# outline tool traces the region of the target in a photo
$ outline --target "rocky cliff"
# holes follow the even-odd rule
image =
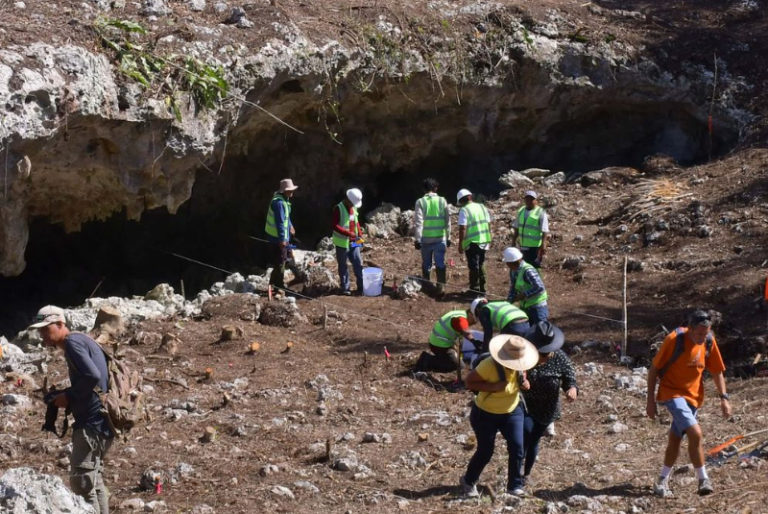
[[[13,276],[24,272],[30,222],[38,218],[76,232],[86,222],[104,220],[117,212],[138,220],[145,211],[162,207],[172,214],[195,193],[216,210],[216,202],[236,201],[251,219],[258,220],[265,200],[281,177],[291,175],[302,187],[304,204],[314,207],[330,205],[339,188],[354,181],[372,198],[383,198],[395,179],[427,172],[443,176],[446,183],[496,177],[513,165],[541,165],[576,172],[607,164],[634,164],[653,153],[666,153],[683,162],[697,160],[730,147],[751,115],[736,99],[748,84],[721,67],[717,76],[717,102],[711,103],[714,71],[692,64],[671,69],[646,51],[642,41],[605,28],[606,23],[643,22],[643,12],[600,9],[568,11],[549,1],[528,12],[510,2],[425,2],[409,7],[381,5],[346,7],[331,1],[321,7],[295,2],[258,2],[245,5],[197,1],[96,2],[8,3],[9,20],[28,27],[22,37],[4,24],[0,54],[0,136],[3,179],[0,206],[0,275]],[[228,190],[228,199],[206,197],[206,189],[195,182]],[[708,133],[707,116],[714,115]]]

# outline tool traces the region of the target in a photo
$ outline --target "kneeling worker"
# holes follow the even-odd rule
[[[415,371],[426,371],[449,372],[457,370],[459,365],[458,355],[453,348],[462,336],[467,339],[476,346],[480,345],[480,341],[476,341],[469,326],[475,323],[475,318],[468,308],[467,310],[452,310],[443,315],[435,324],[429,337],[429,348],[431,353],[424,351],[415,365]]]

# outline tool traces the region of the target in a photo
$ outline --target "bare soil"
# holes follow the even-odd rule
[[[218,512],[405,511],[494,511],[503,506],[494,495],[504,491],[506,471],[503,442],[481,479],[485,494],[480,501],[459,500],[456,484],[473,452],[467,415],[473,396],[467,391],[452,392],[453,374],[430,374],[428,379],[416,379],[411,370],[435,320],[446,311],[467,306],[465,265],[455,248],[450,249],[449,295],[440,301],[424,294],[413,300],[394,299],[391,286],[419,269],[419,259],[408,238],[370,241],[364,254],[366,264],[384,268],[386,285],[382,297],[298,298],[297,305],[307,320],[290,327],[270,327],[253,320],[254,298],[240,294],[211,300],[198,320],[172,319],[142,323],[135,331],[175,334],[181,341],[176,357],[155,353],[158,345],[125,346],[126,356],[155,389],[150,398],[153,421],[113,447],[106,473],[115,506],[127,498],[163,499],[172,511],[187,512],[204,503]],[[637,365],[647,363],[652,343],[657,342],[663,326],[672,330],[691,306],[710,307],[723,315],[715,331],[732,372],[765,351],[766,310],[759,301],[766,275],[767,151],[752,149],[700,167],[663,170],[663,159],[645,171],[623,169],[604,183],[583,187],[577,183],[541,189],[543,202],[550,205],[554,240],[543,270],[554,321],[566,331],[567,347],[578,367],[581,395],[577,402],[566,405],[555,437],[544,443],[522,511],[540,511],[548,503],[582,495],[601,501],[602,509],[682,512],[692,508],[715,512],[761,512],[766,502],[764,460],[748,466],[733,459],[709,470],[717,489],[712,496],[698,498],[690,469],[674,476],[675,498],[664,500],[651,497],[650,485],[661,463],[668,417],[656,422],[646,419],[644,396],[615,387],[613,375],[632,372],[618,365],[616,349],[621,341],[623,256],[645,263],[642,271],[628,273],[629,343]],[[710,398],[700,413],[707,448],[741,433],[766,427],[768,377],[729,380],[735,417],[729,422],[722,420],[710,380],[706,385]],[[628,242],[644,223],[627,221],[645,197],[637,194],[649,180],[685,191],[683,199],[655,203],[651,223],[688,215],[700,201],[711,236],[684,233],[688,228],[665,230],[659,243]],[[30,466],[66,477],[66,470],[56,464],[64,443],[38,433],[43,410],[16,424],[20,448],[0,455],[3,467]],[[500,255],[517,191],[491,203],[499,236],[488,256],[490,295],[505,296],[509,282]],[[350,448],[374,475],[355,479],[354,472],[334,470],[324,448]],[[137,489],[141,473],[150,467],[167,473],[162,495]],[[174,401],[193,401],[197,410],[173,422],[164,412]],[[218,339],[225,324],[242,328],[243,338],[225,342]],[[325,414],[318,414],[317,376],[326,375]],[[182,461],[195,469],[188,477],[170,481],[169,473]],[[364,433],[391,434],[391,443],[363,443]],[[609,434],[611,413],[630,428],[625,433]],[[50,373],[56,381],[65,378],[64,363],[57,357]],[[289,486],[297,497],[291,500],[271,492],[275,485]],[[560,266],[569,256],[586,256],[578,270]],[[199,440],[208,425],[218,433],[211,444]],[[320,489],[316,494],[293,485],[303,479]],[[602,373],[586,374],[587,361],[603,366]],[[616,409],[601,408],[601,395],[607,396]],[[277,472],[259,474],[268,463],[277,466]],[[260,342],[258,352],[246,353],[251,342]],[[411,452],[418,452],[425,462],[414,462]],[[2,392],[15,389],[12,383],[3,383]]]

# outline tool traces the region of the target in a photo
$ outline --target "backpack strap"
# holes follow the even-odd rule
[[[675,346],[673,354],[667,362],[658,371],[658,376],[660,380],[668,370],[671,365],[680,357],[684,350],[684,341],[685,331],[681,328],[677,328],[675,331],[676,335]],[[706,350],[705,359],[708,359],[713,345],[713,337],[711,332],[709,332],[706,337],[705,346],[706,344]]]
[[[676,336],[675,343],[675,347],[672,355],[668,361],[659,369],[658,373],[658,377],[662,378],[669,368],[679,357],[682,353],[684,349],[684,338],[685,332],[680,328],[675,329]]]

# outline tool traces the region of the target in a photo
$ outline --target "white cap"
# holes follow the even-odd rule
[[[63,309],[52,305],[48,305],[39,310],[34,320],[34,323],[27,328],[32,329],[36,329],[44,327],[57,322],[66,323],[65,313]]]
[[[460,202],[463,197],[469,196],[473,193],[467,189],[463,188],[458,191],[457,196],[457,202]]]
[[[470,306],[470,310],[473,316],[476,316],[476,309],[479,304],[483,303],[487,303],[487,300],[483,297],[477,297],[479,298],[474,299],[471,304]]]
[[[517,262],[523,258],[522,252],[518,249],[514,247],[507,247],[503,252],[503,262]]]
[[[352,203],[355,208],[360,208],[362,204],[362,192],[357,188],[353,188],[346,191],[346,196],[348,200]]]
[[[297,189],[298,187],[293,183],[292,179],[288,178],[287,178],[280,180],[279,189],[279,193],[283,193],[287,191],[293,191]]]
[[[530,197],[537,200],[538,196],[536,192],[532,190],[527,190],[529,191],[526,191],[524,196],[526,197]]]

